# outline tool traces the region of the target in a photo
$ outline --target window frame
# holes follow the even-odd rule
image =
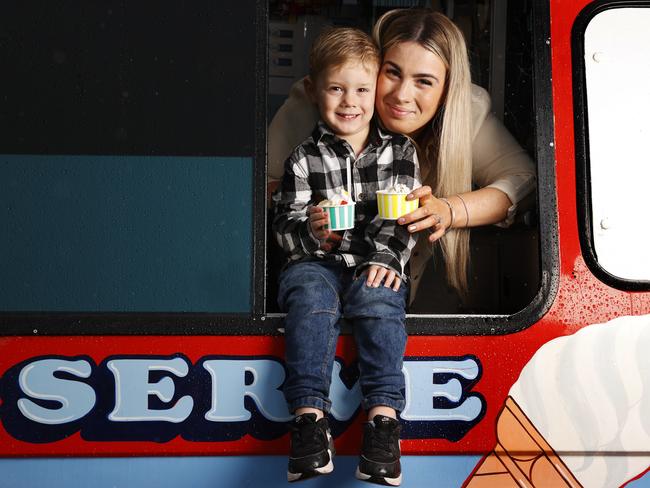
[[[0,313],[0,335],[49,335],[53,336],[76,335],[245,335],[250,336],[282,334],[282,314],[266,314],[265,306],[267,292],[266,255],[267,217],[266,184],[266,149],[268,62],[268,1],[256,0],[256,77],[253,179],[252,251],[250,313],[229,314],[215,313],[89,312],[85,313],[11,312]],[[552,102],[550,42],[541,41],[550,39],[550,8],[548,0],[536,0],[532,2],[533,11],[534,101],[535,108],[536,142],[535,158],[538,174],[537,198],[538,204],[540,255],[540,287],[531,302],[519,312],[509,315],[408,315],[406,323],[407,332],[412,335],[498,335],[518,332],[537,322],[550,308],[557,294],[559,279],[559,255],[555,169],[554,130]]]
[[[550,39],[550,6],[548,0],[535,0],[532,5],[533,15],[534,98],[535,111],[536,141],[535,161],[537,165],[538,177],[537,194],[540,240],[540,287],[530,303],[522,310],[513,314],[449,314],[423,315],[407,314],[406,327],[408,335],[450,335],[471,336],[502,335],[518,332],[537,322],[550,308],[557,294],[559,283],[559,248],[557,218],[557,202],[555,180],[554,118],[552,107],[551,60],[550,42],[541,41]],[[282,329],[282,314],[273,313],[266,316],[266,322],[272,325],[273,330]],[[343,327],[343,333],[349,333],[349,328]]]
[[[584,47],[586,29],[593,18],[606,10],[622,8],[650,8],[650,2],[623,0],[600,0],[588,5],[576,18],[571,32],[574,113],[574,130],[576,173],[576,197],[580,246],[583,257],[588,268],[598,279],[611,287],[625,291],[650,291],[650,280],[636,280],[619,277],[612,274],[599,263],[595,249],[594,238],[590,164],[588,110],[587,99],[586,70],[584,60],[585,51]]]

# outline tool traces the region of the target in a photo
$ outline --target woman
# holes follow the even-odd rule
[[[415,297],[425,266],[432,253],[432,243],[439,240],[445,261],[448,283],[462,294],[467,290],[467,267],[469,256],[469,227],[492,224],[509,225],[513,221],[517,205],[535,186],[535,169],[531,159],[490,111],[489,95],[481,88],[471,84],[466,46],[461,31],[445,15],[425,9],[398,9],[385,13],[376,23],[373,35],[382,52],[383,59],[378,78],[376,96],[376,112],[383,127],[391,131],[407,135],[416,141],[424,186],[413,191],[408,198],[419,198],[420,208],[397,221],[413,233],[428,230],[428,239],[420,238],[411,258],[411,300]],[[284,160],[293,148],[308,136],[318,119],[318,113],[307,97],[301,80],[292,87],[289,98],[279,110],[269,127],[268,163],[269,185],[273,187],[282,176]]]

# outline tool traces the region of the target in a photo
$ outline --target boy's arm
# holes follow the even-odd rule
[[[309,171],[304,151],[298,146],[285,163],[285,170],[280,186],[273,194],[274,210],[274,217],[272,228],[277,241],[291,260],[296,260],[315,253],[320,247],[320,241],[312,234],[307,210],[312,197],[312,191],[308,181]]]
[[[375,264],[393,270],[403,281],[405,277],[404,269],[417,240],[417,235],[409,233],[405,226],[400,225],[394,220],[385,220],[376,215],[370,225],[379,228],[373,239],[375,250],[361,266],[367,266]],[[393,162],[399,176],[399,182],[407,185],[413,190],[421,185],[418,158],[413,144],[409,143],[404,146],[403,154],[395,154],[396,158]]]

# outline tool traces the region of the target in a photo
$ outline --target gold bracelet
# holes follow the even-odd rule
[[[453,228],[453,226],[455,219],[455,213],[453,208],[450,202],[445,198],[439,198],[439,200],[443,201],[448,207],[450,211],[451,219],[450,223],[447,229]]]
[[[465,227],[469,227],[469,219],[470,221],[468,209],[464,200],[459,194],[454,195],[457,196],[459,198],[463,205],[466,215],[466,222]]]

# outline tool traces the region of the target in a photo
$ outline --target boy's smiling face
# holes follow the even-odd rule
[[[356,151],[364,146],[369,130],[369,125],[374,112],[375,91],[377,76],[377,68],[354,61],[339,66],[327,68],[317,76],[315,83],[309,82],[308,87],[313,99],[318,105],[321,118],[334,133],[349,142]]]

